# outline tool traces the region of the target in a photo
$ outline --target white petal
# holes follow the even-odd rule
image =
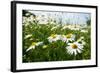
[[[70,49],[68,49],[68,53],[72,55],[73,53],[74,52]]]
[[[78,45],[79,50],[80,49],[83,49],[83,45]]]
[[[43,43],[44,42],[40,42],[36,43],[36,46],[42,45]]]
[[[83,52],[79,49],[77,49],[77,52],[79,53]]]
[[[72,43],[68,43],[68,45],[72,45]]]
[[[68,51],[69,54],[73,54],[74,52],[72,48],[70,47],[72,46],[67,46],[69,47],[66,47]]]
[[[54,42],[52,41],[54,40],[49,40],[50,43]]]
[[[31,46],[25,51],[27,52],[32,49],[35,49],[35,46]]]
[[[32,36],[32,34],[28,34],[30,35],[26,35],[24,39],[26,39]]]
[[[53,41],[54,40],[50,37],[48,37],[48,40],[51,44]]]
[[[35,49],[35,46],[32,46],[32,49]]]
[[[71,52],[72,56],[74,53],[74,51],[72,49]]]
[[[77,51],[75,49],[74,52],[75,56],[77,53]]]

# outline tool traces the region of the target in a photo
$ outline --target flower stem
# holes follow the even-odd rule
[[[76,56],[74,54],[74,60],[76,60]]]

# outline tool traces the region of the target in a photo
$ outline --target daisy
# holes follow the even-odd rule
[[[81,32],[85,33],[89,33],[88,32],[87,30],[81,30]]]
[[[24,14],[28,17],[29,15],[30,17],[30,13],[29,13]]]
[[[26,52],[32,49],[35,49],[36,46],[43,45],[43,42],[36,42],[38,43],[34,42],[33,42],[31,46],[26,50]]]
[[[67,29],[69,27],[66,25],[64,26],[63,27],[61,30]]]
[[[51,31],[57,29],[59,27],[56,26],[54,27],[53,28],[52,26]]]
[[[60,38],[61,36],[56,34],[52,34],[51,36],[47,38],[50,43],[54,42],[58,40],[60,40]]]
[[[51,31],[56,29],[60,26],[58,25],[56,26],[51,28]]]
[[[36,43],[37,42],[33,42],[32,45],[25,51],[27,52],[32,49],[35,49]]]
[[[24,39],[26,39],[32,36],[32,34],[27,34],[29,35],[26,35]]]
[[[43,45],[42,49],[43,48],[44,49],[48,47],[47,45]]]
[[[66,34],[67,42],[72,41],[76,40],[75,39],[75,35],[71,34],[68,34],[67,36]]]
[[[32,23],[33,21],[34,20],[35,20],[32,14],[29,18]]]
[[[38,42],[37,41],[36,46],[43,45],[43,42]]]
[[[72,30],[80,30],[80,28],[69,28]]]
[[[68,46],[66,48],[68,53],[72,55],[75,54],[73,55],[77,55],[77,54],[82,52],[83,48],[83,45],[78,43],[79,42],[75,42],[73,43],[68,43]]]
[[[22,24],[26,27],[29,25],[31,25],[27,22]]]
[[[23,21],[22,22],[23,24],[27,23],[27,17],[23,17]]]

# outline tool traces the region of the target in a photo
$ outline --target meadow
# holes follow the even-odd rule
[[[23,50],[23,56],[22,58],[24,63],[31,62],[40,62],[57,61],[61,61],[82,60],[86,60],[91,59],[91,37],[90,39],[91,34],[91,30],[90,26],[88,26],[85,28],[81,28],[73,27],[73,25],[69,24],[64,25],[62,24],[56,24],[50,23],[44,24],[40,24],[37,22],[25,22],[27,23],[23,23],[22,28],[23,26],[23,33],[22,31],[23,37],[23,47],[22,52]]]

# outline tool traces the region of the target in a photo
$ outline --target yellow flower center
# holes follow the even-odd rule
[[[36,42],[33,42],[32,45],[36,45]]]
[[[72,34],[68,34],[67,36],[66,34],[66,38],[71,38]]]
[[[77,49],[79,47],[75,44],[73,44],[71,45],[73,49]]]
[[[62,35],[62,37],[65,37],[65,35]]]
[[[56,35],[54,34],[51,35],[52,38],[56,38]]]
[[[44,45],[43,48],[47,48],[47,45]]]

